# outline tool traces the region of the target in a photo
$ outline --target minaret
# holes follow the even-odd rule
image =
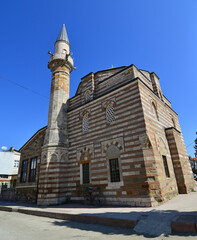
[[[44,145],[68,145],[67,130],[67,126],[66,115],[65,115],[67,107],[67,101],[69,98],[69,89],[70,73],[73,69],[73,60],[70,55],[70,46],[65,26],[64,24],[55,44],[55,53],[51,55],[49,62],[48,67],[52,72],[52,76],[50,98],[47,132],[45,138]]]
[[[65,189],[64,185],[67,183],[62,183],[64,178],[67,159],[68,143],[67,118],[67,101],[69,98],[69,89],[70,73],[73,69],[73,60],[70,55],[70,46],[66,30],[64,23],[63,26],[55,44],[55,53],[48,52],[51,56],[49,62],[48,67],[52,72],[51,88],[48,118],[48,124],[42,149],[40,176],[38,194],[38,204],[40,205],[57,204],[65,201]]]

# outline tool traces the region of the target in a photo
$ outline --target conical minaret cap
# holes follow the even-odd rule
[[[68,36],[66,31],[65,24],[63,24],[61,31],[56,41],[56,42],[59,41],[65,41],[69,43]]]

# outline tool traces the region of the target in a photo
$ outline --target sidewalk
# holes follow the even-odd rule
[[[65,220],[107,225],[116,227],[133,228],[136,233],[141,234],[147,234],[153,236],[159,236],[162,234],[169,234],[173,232],[182,232],[197,233],[197,192],[192,192],[191,194],[179,195],[161,206],[149,208],[125,207],[97,207],[79,204],[68,204],[56,206],[38,207],[37,205],[15,202],[10,202],[0,201],[0,210],[12,212],[16,212],[33,215],[53,218]]]

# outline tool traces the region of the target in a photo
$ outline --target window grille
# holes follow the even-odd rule
[[[14,167],[17,168],[19,167],[19,160],[14,160]]]
[[[26,182],[27,174],[27,172],[28,160],[24,160],[22,163],[21,178],[21,182]]]
[[[113,123],[115,120],[114,113],[114,109],[112,105],[109,105],[106,109],[106,120],[108,124]]]
[[[89,175],[89,163],[86,163],[82,165],[83,167],[83,184],[89,183],[90,182]]]
[[[111,182],[120,182],[120,175],[119,166],[118,159],[111,159],[109,160],[110,166],[110,172],[111,178]]]
[[[87,114],[83,117],[83,121],[82,128],[84,133],[87,132],[88,132],[88,114]]]
[[[29,177],[29,181],[35,181],[36,177],[36,170],[37,158],[32,158],[30,164],[30,170]]]
[[[166,177],[170,178],[170,175],[168,166],[166,156],[162,155],[163,163],[165,171]]]

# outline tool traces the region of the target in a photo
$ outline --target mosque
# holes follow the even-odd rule
[[[161,88],[159,78],[155,73],[140,69],[133,65],[101,70],[95,73],[91,72],[82,78],[75,95],[69,99],[70,79],[70,74],[75,67],[71,56],[70,45],[65,26],[64,24],[55,43],[55,53],[49,52],[50,56],[48,67],[52,71],[48,122],[47,126],[37,131],[20,149],[21,157],[16,189],[17,198],[23,201],[35,202],[39,205],[61,204],[68,200],[80,202],[84,200],[87,188],[98,189],[106,204],[115,205],[140,206],[156,206],[170,199],[180,193],[188,193],[194,188],[194,181],[177,114],[171,107],[171,103],[164,95]]]

